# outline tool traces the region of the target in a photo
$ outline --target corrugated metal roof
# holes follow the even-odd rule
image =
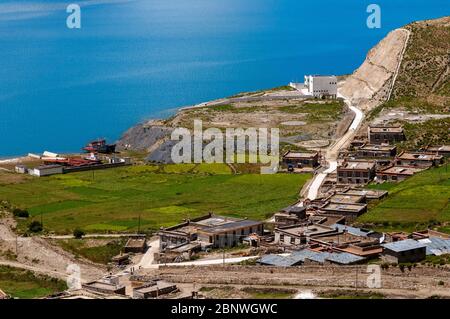
[[[293,255],[287,256],[283,256],[272,254],[268,254],[270,255],[263,255],[259,261],[261,264],[277,266],[282,267],[286,267],[293,266],[303,261],[303,259],[299,257],[291,256]]]
[[[316,252],[315,254],[308,257],[306,258],[312,261],[314,261],[320,263],[324,263],[326,259],[332,255],[331,253],[325,252]]]
[[[365,258],[359,256],[343,252],[345,253],[334,253],[330,255],[327,259],[328,260],[336,263],[343,264],[350,264],[364,260]]]
[[[425,239],[421,239],[418,241],[426,246],[426,254],[429,255],[434,255],[438,256],[444,254],[450,254],[450,239],[444,239],[437,237],[430,237]]]
[[[385,248],[393,251],[396,252],[406,251],[414,249],[422,248],[426,247],[424,244],[412,239],[407,239],[405,240],[399,241],[385,244],[381,245]]]
[[[322,252],[313,251],[308,249],[296,251],[287,256],[283,256],[274,254],[262,256],[259,262],[262,264],[283,267],[287,267],[297,265],[303,263],[306,259],[323,264],[325,261],[329,261],[341,264],[351,264],[365,259],[365,258],[348,253]]]

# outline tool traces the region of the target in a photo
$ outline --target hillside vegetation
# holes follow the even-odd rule
[[[390,100],[376,107],[368,116],[368,120],[373,120],[384,110],[384,115],[388,112],[398,111],[421,115],[432,114],[437,114],[441,119],[430,119],[425,116],[423,120],[412,122],[402,121],[393,117],[391,122],[396,122],[404,126],[408,141],[401,144],[399,148],[414,149],[429,145],[440,145],[449,143],[450,129],[450,120],[445,116],[450,115],[450,16],[441,19],[422,21],[410,24],[404,28],[411,32],[410,36],[393,90]]]
[[[60,280],[41,275],[37,275],[27,270],[4,266],[0,266],[0,287],[5,293],[14,298],[20,298],[27,299],[44,297],[54,293],[60,292],[67,289],[66,283]]]
[[[450,207],[449,203],[450,195],[450,169],[447,164],[438,168],[435,168],[424,171],[398,184],[392,183],[388,183],[377,185],[373,185],[370,187],[385,189],[389,191],[389,196],[384,200],[379,203],[372,206],[367,213],[358,218],[358,222],[372,226],[382,231],[403,230],[411,231],[423,229],[429,227],[436,228],[450,233]]]

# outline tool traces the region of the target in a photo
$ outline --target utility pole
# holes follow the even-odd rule
[[[16,235],[16,256],[18,256],[18,235]]]
[[[356,274],[355,287],[356,292],[358,289],[358,267],[356,267]]]
[[[42,228],[44,224],[43,223],[43,213],[42,210],[40,216],[41,214],[41,222]]]
[[[140,234],[140,230],[141,218],[141,213],[139,213],[138,220],[138,234]]]

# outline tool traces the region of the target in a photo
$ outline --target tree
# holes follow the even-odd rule
[[[82,230],[78,228],[76,228],[73,232],[73,236],[77,239],[82,239],[82,238],[85,234],[86,233]]]
[[[43,226],[41,222],[37,221],[33,221],[29,224],[28,228],[31,232],[35,233],[40,232],[43,230]]]

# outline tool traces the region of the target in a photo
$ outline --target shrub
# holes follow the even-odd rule
[[[82,230],[78,228],[76,228],[73,232],[73,236],[77,239],[82,239],[82,238],[85,234],[86,233]]]
[[[15,208],[13,211],[13,215],[16,217],[24,218],[28,218],[29,216],[29,212],[26,210],[21,209],[19,208]]]
[[[43,230],[43,226],[41,222],[37,221],[33,221],[29,224],[28,228],[31,232],[35,233],[40,232]]]
[[[438,285],[443,286],[444,284],[444,282],[442,280],[438,282]]]

